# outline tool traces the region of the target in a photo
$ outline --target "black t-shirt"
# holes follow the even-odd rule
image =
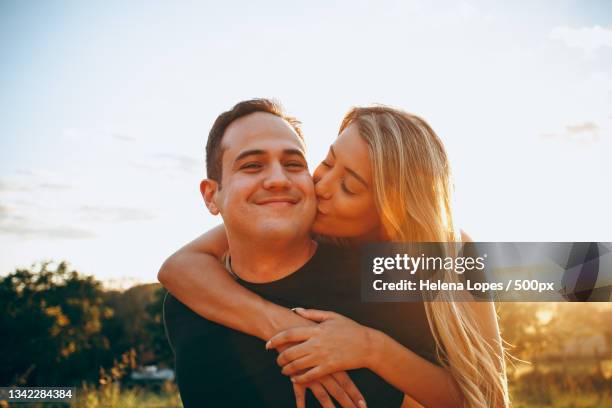
[[[164,303],[164,319],[168,338],[175,354],[177,380],[182,400],[186,408],[208,406],[215,407],[245,406],[292,407],[296,405],[291,383],[288,377],[282,374],[276,362],[277,352],[265,350],[265,342],[259,339],[209,321],[197,315],[168,293]],[[414,352],[437,364],[434,343],[427,321],[422,303],[361,303],[359,269],[355,253],[325,244],[320,244],[317,252],[304,266],[294,273],[277,281],[259,284],[238,280],[240,284],[272,302],[287,307],[301,307],[335,311],[367,326],[381,330]],[[349,375],[362,393],[370,407],[400,407],[404,395],[367,369],[350,370]],[[315,398],[308,391],[307,406],[320,406]]]

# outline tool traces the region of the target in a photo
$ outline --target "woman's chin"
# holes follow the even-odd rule
[[[318,219],[318,217],[317,217],[312,225],[311,230],[312,234],[323,235],[329,235],[327,230]]]
[[[331,237],[338,237],[340,232],[338,229],[321,219],[318,213],[311,228],[311,232],[314,234],[319,235]]]

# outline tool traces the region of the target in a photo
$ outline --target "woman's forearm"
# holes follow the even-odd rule
[[[288,309],[270,302],[243,287],[234,280],[215,257],[207,254],[179,251],[168,259],[159,271],[158,278],[170,293],[196,313],[204,318],[264,340],[268,339],[278,332],[292,327],[309,325],[314,323],[293,313]]]
[[[417,355],[384,333],[377,330],[371,330],[371,351],[367,360],[367,367],[393,386],[402,391],[424,406],[439,407],[453,407],[462,406],[462,394],[457,384],[447,370],[432,363]]]

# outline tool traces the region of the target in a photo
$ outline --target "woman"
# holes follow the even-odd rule
[[[462,405],[472,407],[507,406],[508,400],[503,353],[494,307],[491,303],[439,301],[423,303],[427,323],[421,329],[430,331],[439,356],[438,366],[420,357],[388,336],[332,312],[297,309],[298,316],[321,323],[313,330],[311,324],[296,328],[296,314],[262,299],[234,282],[211,254],[218,258],[228,249],[222,228],[216,228],[187,245],[167,260],[160,271],[158,278],[174,295],[196,312],[209,319],[268,341],[266,348],[284,348],[278,359],[284,374],[290,375],[295,384],[305,384],[327,374],[366,366],[407,395],[407,399],[428,406],[453,406]],[[314,172],[315,191],[319,200],[317,217],[312,229],[314,233],[335,239],[338,244],[347,245],[380,241],[403,242],[461,242],[461,235],[454,226],[451,207],[451,184],[448,160],[442,143],[426,122],[415,116],[393,108],[377,106],[351,109],[342,121],[339,137],[331,147],[328,155]],[[223,296],[227,290],[235,295],[230,299]],[[302,343],[287,348],[293,341]]]

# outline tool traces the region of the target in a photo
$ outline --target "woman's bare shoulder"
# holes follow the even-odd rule
[[[473,240],[470,235],[466,233],[463,229],[460,229],[461,237],[461,241],[464,242],[473,242]]]

